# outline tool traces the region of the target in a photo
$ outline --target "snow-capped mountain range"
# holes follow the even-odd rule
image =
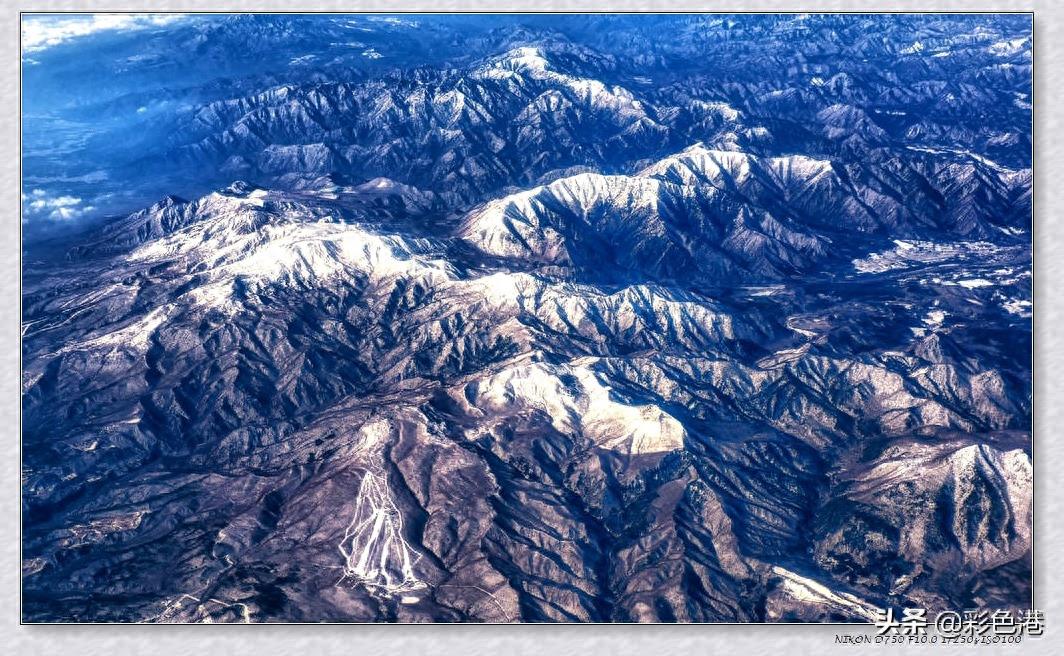
[[[23,54],[27,100],[23,272],[23,595],[27,621],[869,621],[881,607],[1018,608],[1029,604],[1032,543],[1030,21],[1010,16],[411,16],[191,16],[133,35],[94,36]],[[76,81],[72,53],[115,74],[96,90]],[[90,122],[94,131],[76,139],[56,126]]]

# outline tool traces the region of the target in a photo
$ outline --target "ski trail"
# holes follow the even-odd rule
[[[361,583],[375,593],[391,596],[425,588],[426,584],[412,570],[419,557],[402,536],[402,515],[396,506],[384,481],[376,474],[367,471],[361,482],[355,504],[355,512],[338,547],[344,559],[343,578],[351,578]],[[404,602],[412,603],[413,599],[404,597]]]

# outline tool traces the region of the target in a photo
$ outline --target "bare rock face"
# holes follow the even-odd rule
[[[655,30],[611,17],[586,18],[565,34],[540,27],[423,26],[450,59],[432,61],[401,24],[367,22],[356,51],[323,45],[353,38],[339,17],[275,17],[218,22],[203,16],[163,34],[209,55],[241,42],[267,65],[284,48],[287,82],[255,74],[201,84],[180,111],[158,118],[167,138],[110,173],[138,186],[137,165],[214,189],[148,204],[72,236],[27,244],[23,288],[23,618],[34,621],[257,622],[282,621],[691,622],[868,621],[880,607],[1022,607],[1029,601],[1032,530],[1029,103],[1029,48],[993,49],[1024,35],[1029,25],[983,17],[809,17],[804,28],[784,18],[645,17]],[[927,25],[935,20],[942,44],[907,53],[882,42],[911,44]]]

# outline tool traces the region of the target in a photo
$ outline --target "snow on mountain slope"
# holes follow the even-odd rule
[[[803,231],[801,227],[776,218],[763,207],[749,202],[735,187],[722,181],[720,167],[711,173],[699,166],[700,178],[671,176],[675,162],[667,159],[634,176],[610,176],[581,174],[490,202],[468,214],[457,234],[492,255],[589,268],[599,263],[638,270],[654,276],[695,275],[700,272],[717,279],[780,275],[809,266],[825,255],[830,239]],[[723,159],[739,164],[738,177],[749,160],[740,154],[720,153]],[[718,163],[708,157],[699,161]]]
[[[214,279],[259,281],[265,283],[283,282],[292,286],[317,286],[337,277],[361,275],[382,278],[402,276],[445,279],[453,267],[443,260],[431,260],[418,254],[429,250],[431,244],[427,240],[411,241],[398,236],[377,235],[359,226],[341,222],[336,216],[323,215],[310,208],[283,202],[275,206],[269,193],[256,189],[241,197],[210,195],[194,209],[202,217],[192,225],[136,248],[127,256],[130,262],[138,264],[180,261],[189,273],[209,271]]]
[[[621,451],[628,456],[665,453],[683,448],[683,427],[677,420],[653,405],[629,405],[613,399],[609,386],[604,384],[600,377],[584,363],[565,367],[536,364],[512,367],[476,383],[473,387],[463,392],[464,397],[470,399],[470,407],[465,411],[484,413],[486,421],[482,421],[480,431],[492,431],[491,416],[496,415],[507,416],[511,413],[532,410],[544,413],[557,431],[589,439],[592,444],[601,448]]]
[[[640,121],[647,121],[652,126],[658,126],[647,114],[641,102],[636,99],[631,92],[619,86],[608,86],[594,79],[576,77],[555,71],[542,50],[533,46],[524,46],[500,55],[472,73],[473,78],[508,79],[523,73],[532,79],[545,81],[561,88],[578,103],[594,110],[607,111],[620,125],[630,124]]]

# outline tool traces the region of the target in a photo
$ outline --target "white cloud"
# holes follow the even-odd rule
[[[72,39],[107,30],[134,30],[165,25],[185,17],[183,14],[142,14],[76,14],[70,15],[40,14],[24,16],[21,24],[22,54],[40,51]]]
[[[78,218],[87,213],[95,210],[95,206],[84,206],[81,198],[66,195],[58,196],[52,196],[42,189],[34,189],[28,194],[22,193],[23,213],[23,220],[46,218],[53,220],[69,220]]]

